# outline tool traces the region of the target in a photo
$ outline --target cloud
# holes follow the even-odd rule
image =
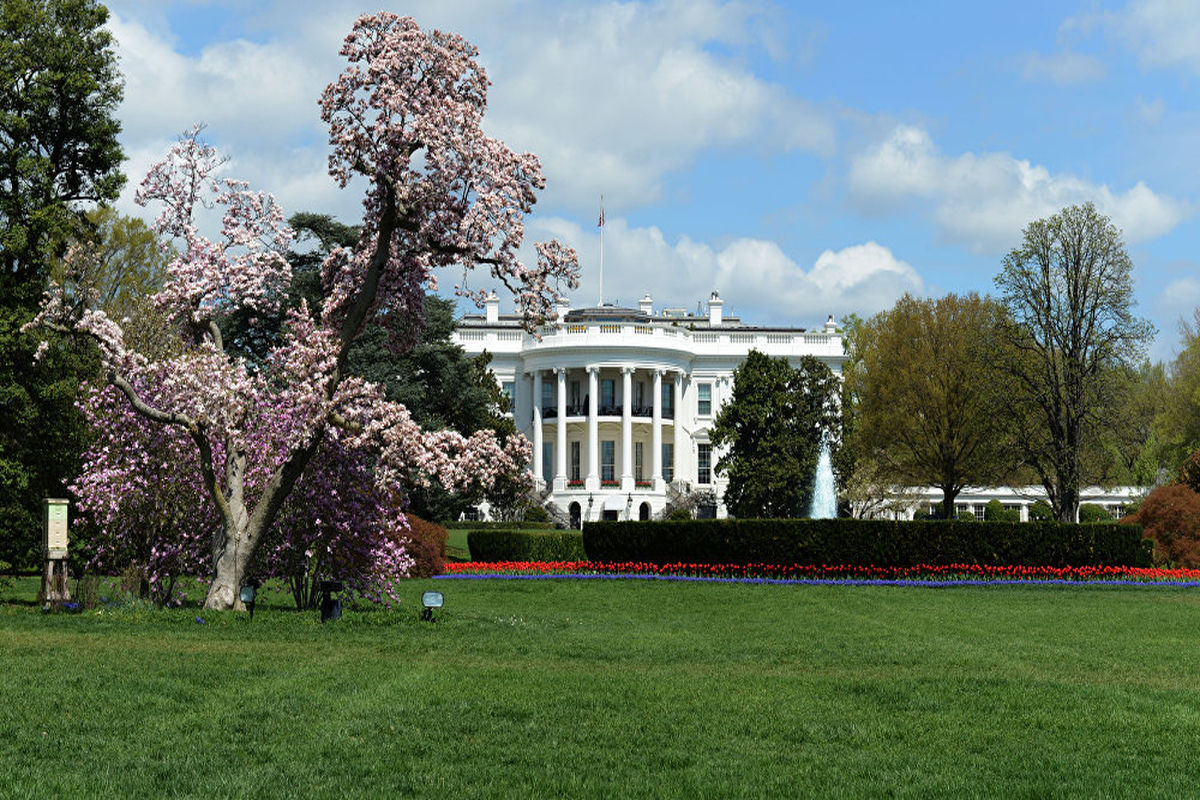
[[[1070,51],[1061,51],[1050,55],[1035,53],[1026,54],[1021,60],[1021,74],[1024,79],[1037,82],[1048,82],[1061,86],[1073,85],[1100,79],[1106,72],[1103,62],[1092,56]]]
[[[1184,205],[1139,183],[1122,193],[1067,174],[1052,174],[1045,168],[1000,152],[948,156],[941,154],[926,130],[901,124],[884,139],[852,159],[849,179],[851,198],[863,209],[875,212],[895,211],[915,200],[927,201],[929,212],[944,238],[965,243],[980,254],[1000,254],[1019,243],[1022,229],[1031,221],[1053,214],[1065,206],[1092,201],[1101,212],[1111,217],[1130,243],[1155,238],[1172,230],[1187,215]]]
[[[1151,67],[1179,67],[1200,75],[1200,7],[1192,0],[1134,0],[1125,10],[1102,15],[1102,22],[1136,52],[1142,64]]]
[[[748,4],[704,0],[588,5],[531,0],[515,7],[485,2],[417,2],[405,7],[423,26],[457,31],[480,48],[480,58],[492,80],[486,128],[514,148],[538,153],[549,183],[540,205],[591,213],[601,192],[617,207],[635,208],[661,196],[664,178],[687,168],[711,148],[741,147],[771,153],[795,150],[829,154],[835,144],[833,115],[744,68],[740,54],[772,53],[779,46],[764,17]],[[204,120],[211,140],[238,161],[239,175],[268,190],[303,187],[302,201],[334,211],[345,205],[331,182],[318,192],[325,170],[325,132],[317,114],[317,97],[343,66],[336,51],[360,9],[350,2],[329,2],[300,15],[289,2],[256,6],[250,13],[234,7],[212,10],[230,18],[220,29],[246,31],[248,35],[183,46],[168,26],[169,13],[131,0],[115,0],[111,22],[126,83],[122,140],[129,152],[142,151]],[[285,186],[259,184],[259,179],[289,176]],[[280,196],[287,208],[297,208],[291,198]],[[131,187],[141,178],[131,172]],[[258,31],[263,41],[247,38]]]
[[[604,301],[630,306],[648,292],[657,305],[692,308],[716,290],[726,302],[725,314],[739,316],[747,324],[816,327],[830,314],[840,317],[852,311],[867,315],[890,306],[905,292],[922,295],[926,285],[915,269],[878,243],[870,242],[822,252],[808,269],[795,262],[773,241],[741,237],[719,246],[682,236],[670,243],[657,227],[630,227],[623,218],[606,219],[604,242]],[[528,227],[531,240],[557,238],[577,248],[583,267],[582,286],[571,298],[575,305],[593,305],[601,298],[596,230],[559,218],[536,218]],[[487,283],[483,275],[473,278]]]

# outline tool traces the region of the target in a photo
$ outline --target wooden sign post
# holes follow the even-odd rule
[[[62,603],[70,600],[67,566],[68,546],[68,499],[44,499],[44,545],[45,563],[38,603]]]

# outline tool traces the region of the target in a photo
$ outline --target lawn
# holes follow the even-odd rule
[[[328,626],[280,605],[260,608],[252,623],[243,614],[125,608],[78,614],[43,614],[27,601],[0,607],[0,796],[26,796],[580,796],[722,797],[851,795],[1184,796],[1200,792],[1196,745],[1200,738],[1200,590],[1000,587],[931,589],[551,580],[438,580],[405,587],[413,602],[402,610],[355,612]],[[446,607],[436,624],[420,623],[414,601],[430,586],[446,593]]]

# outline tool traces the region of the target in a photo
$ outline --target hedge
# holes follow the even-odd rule
[[[580,561],[586,559],[582,536],[578,530],[533,530],[486,529],[469,531],[467,538],[471,561],[484,562],[511,561]]]
[[[773,564],[821,564],[895,566],[964,564],[1038,566],[1150,566],[1150,549],[1145,545],[1140,525],[1078,524],[1052,522],[965,522],[941,520],[902,521],[837,519],[829,520],[788,519],[778,520],[733,519],[682,521],[616,521],[588,523],[582,535],[588,559],[598,561],[640,561],[658,564],[678,563]]]
[[[449,530],[552,530],[556,527],[553,522],[500,521],[477,521],[463,520],[461,521],[450,521],[438,523]]]

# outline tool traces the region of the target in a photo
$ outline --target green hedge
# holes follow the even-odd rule
[[[582,540],[589,559],[599,561],[641,561],[653,563],[806,564],[900,566],[965,564],[1043,566],[1150,566],[1150,551],[1143,542],[1142,528],[1137,525],[993,522],[783,519],[779,520],[734,519],[730,520],[594,522],[585,527]]]
[[[526,530],[493,529],[469,531],[467,539],[472,561],[486,562],[509,561],[580,561],[586,559],[582,536],[578,530]]]
[[[556,527],[553,522],[500,521],[496,522],[463,520],[438,523],[449,530],[552,530]]]

